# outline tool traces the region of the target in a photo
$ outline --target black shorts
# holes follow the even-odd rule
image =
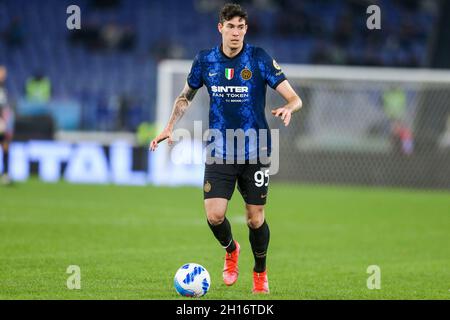
[[[204,199],[215,198],[223,198],[230,200],[234,191],[236,183],[237,182],[238,189],[242,196],[246,204],[259,205],[264,205],[267,199],[269,180],[269,169],[270,164],[263,164],[259,163],[255,164],[248,163],[244,164],[222,164],[214,163],[212,164],[205,164],[204,185]]]

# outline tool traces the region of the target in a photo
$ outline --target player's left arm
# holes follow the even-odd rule
[[[276,87],[276,91],[286,100],[286,104],[278,108],[271,110],[271,113],[276,117],[281,117],[281,120],[284,122],[285,126],[288,126],[290,122],[293,113],[301,109],[302,105],[302,101],[289,83],[288,80],[284,80]]]

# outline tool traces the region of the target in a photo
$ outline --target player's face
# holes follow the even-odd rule
[[[237,49],[242,47],[245,35],[247,30],[247,26],[246,22],[243,18],[239,17],[235,17],[230,20],[224,22],[223,24],[219,23],[218,26],[219,31],[222,35],[222,41],[223,45],[231,49]]]

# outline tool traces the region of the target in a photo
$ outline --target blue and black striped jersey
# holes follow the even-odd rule
[[[194,59],[187,81],[188,85],[195,90],[205,85],[210,96],[209,129],[215,129],[221,132],[223,141],[214,140],[216,147],[216,156],[227,158],[232,150],[235,158],[245,156],[246,161],[255,157],[267,147],[266,153],[270,155],[271,149],[270,132],[265,115],[266,88],[268,84],[273,90],[286,78],[280,67],[263,49],[245,43],[239,54],[232,58],[227,57],[223,52],[220,46],[199,52]],[[233,142],[233,150],[227,148],[226,129],[236,130],[241,129],[246,133],[253,130],[258,134],[256,139],[246,138],[245,143],[245,148],[241,148]],[[266,135],[266,139],[260,139],[260,129]]]

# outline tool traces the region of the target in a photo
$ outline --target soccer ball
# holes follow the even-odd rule
[[[194,263],[187,263],[180,267],[176,273],[174,279],[174,285],[176,290],[180,295],[188,297],[200,297],[206,294],[210,287],[210,276],[207,270],[202,266],[198,264]]]

